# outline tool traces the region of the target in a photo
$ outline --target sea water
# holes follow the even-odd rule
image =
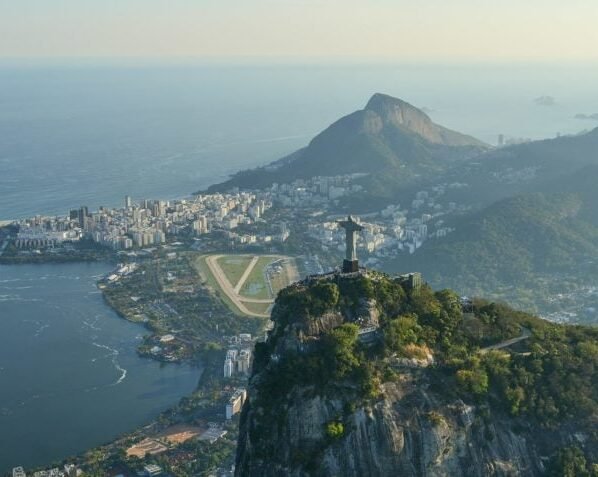
[[[537,139],[595,128],[598,121],[575,119],[576,114],[598,114],[598,64],[477,65],[337,63],[315,62],[298,64],[169,62],[125,61],[0,61],[0,221],[42,214],[65,214],[72,208],[122,205],[126,194],[135,199],[184,197],[241,169],[265,164],[304,146],[317,133],[342,116],[363,107],[374,92],[390,93],[426,110],[434,121],[493,144],[499,135]],[[50,264],[42,265],[0,266],[0,472],[13,465],[34,465],[58,459],[109,440],[148,421],[194,388],[200,370],[176,365],[163,366],[137,357],[134,350],[145,330],[119,318],[104,303],[95,285],[96,278],[110,270],[107,264]],[[534,101],[548,95],[553,101]]]
[[[251,63],[238,64],[186,62],[182,63],[86,61],[57,62],[0,61],[0,221],[46,213],[66,214],[70,208],[123,205],[124,197],[165,199],[186,196],[242,168],[253,167],[277,159],[305,145],[318,132],[342,116],[363,107],[374,92],[390,93],[426,110],[436,122],[494,144],[499,135],[537,139],[598,127],[598,121],[575,119],[576,114],[598,114],[598,95],[594,94],[598,76],[598,64],[480,64],[476,65],[408,64],[331,64],[321,63],[281,64]],[[544,96],[553,98],[551,105],[534,100]]]

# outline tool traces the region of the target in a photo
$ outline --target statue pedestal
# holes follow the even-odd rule
[[[343,264],[342,273],[351,273],[358,272],[359,270],[358,260],[353,260],[353,261],[344,259]]]

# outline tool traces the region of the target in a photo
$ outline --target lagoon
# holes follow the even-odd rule
[[[47,464],[107,442],[123,433],[150,422],[161,412],[195,389],[201,373],[201,367],[172,364],[163,365],[137,356],[136,347],[146,332],[143,326],[127,322],[106,305],[96,285],[96,279],[111,270],[111,265],[103,263],[77,263],[7,266],[0,266],[0,474],[17,465],[29,467]]]

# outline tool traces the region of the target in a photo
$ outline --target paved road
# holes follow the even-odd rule
[[[480,353],[484,354],[491,350],[495,350],[503,348],[508,347],[514,344],[529,338],[531,336],[531,332],[529,329],[522,327],[522,332],[520,336],[480,349]]]
[[[259,257],[257,256],[253,256],[251,260],[244,272],[239,280],[237,284],[234,288],[234,293],[239,294],[242,287],[257,263],[259,259]]]
[[[206,262],[212,274],[224,292],[233,303],[241,312],[250,316],[267,318],[271,315],[267,314],[257,313],[253,312],[246,307],[243,302],[260,303],[272,303],[272,300],[260,301],[253,301],[253,299],[244,299],[242,301],[217,263],[217,260],[223,255],[206,256]]]

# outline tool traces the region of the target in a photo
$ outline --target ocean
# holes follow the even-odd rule
[[[598,121],[574,118],[578,114],[598,114],[598,64],[525,65],[341,64],[322,61],[302,64],[168,62],[91,60],[46,62],[0,60],[0,221],[42,214],[65,214],[73,207],[121,206],[127,194],[135,199],[184,197],[239,170],[265,164],[304,146],[318,132],[343,115],[363,107],[375,91],[394,95],[427,110],[434,121],[495,145],[498,135],[539,139],[598,127]],[[118,318],[104,303],[95,287],[95,278],[110,270],[106,264],[50,264],[0,267],[0,470],[19,464],[31,466],[64,457],[108,440],[147,421],[194,388],[201,370],[177,365],[162,366],[135,356],[135,347],[145,330]]]
[[[537,139],[598,127],[598,121],[576,119],[574,115],[598,113],[598,95],[594,94],[598,76],[598,64],[528,65],[464,65],[460,66],[399,64],[237,64],[185,62],[158,63],[137,61],[130,64],[86,61],[64,63],[0,61],[0,221],[40,214],[65,214],[72,207],[118,206],[127,194],[136,199],[182,197],[240,170],[269,162],[306,145],[312,136],[343,115],[363,107],[374,92],[385,92],[424,108],[436,122],[494,144],[499,134]],[[534,100],[549,96],[553,102]]]

